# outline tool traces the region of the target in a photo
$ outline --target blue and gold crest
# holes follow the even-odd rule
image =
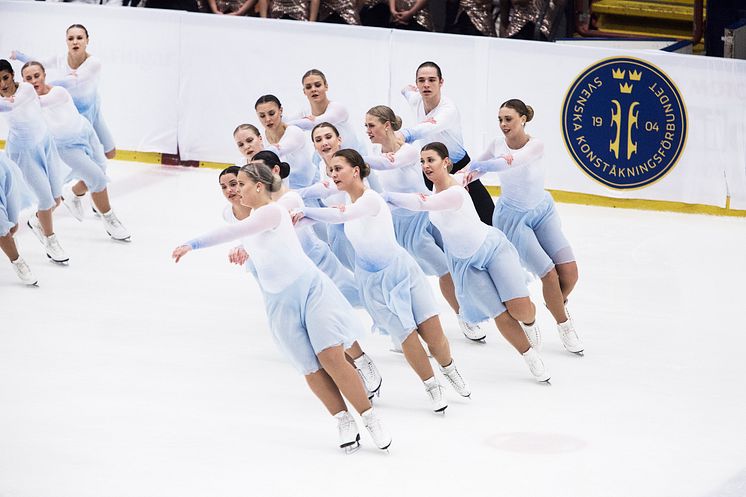
[[[581,169],[595,180],[612,189],[635,189],[644,187],[658,181],[674,168],[685,146],[687,134],[687,119],[685,105],[676,87],[668,76],[655,66],[643,60],[625,57],[617,57],[603,60],[587,68],[575,81],[568,91],[563,105],[562,120],[563,135],[568,150]]]

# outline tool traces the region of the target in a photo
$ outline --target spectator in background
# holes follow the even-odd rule
[[[357,6],[356,0],[312,0],[311,5],[311,22],[316,20],[330,23],[354,25],[361,25],[359,10]]]
[[[446,8],[445,31],[449,33],[457,34],[489,36],[496,37],[493,10],[493,5],[491,0],[447,0]]]
[[[550,41],[555,38],[558,24],[564,10],[566,0],[500,0],[500,37],[506,37],[516,39]]]
[[[389,28],[393,28],[423,31],[434,31],[434,25],[428,5],[429,0],[368,0],[363,3],[360,13],[363,25]]]
[[[257,16],[266,18],[268,9],[268,0],[208,0],[209,12],[217,14],[221,14],[237,16]]]
[[[269,3],[269,9],[268,13],[270,18],[285,19],[292,19],[302,21],[316,20],[316,17],[310,18],[311,4],[316,4],[315,10],[318,12],[318,0],[291,0],[271,0]]]

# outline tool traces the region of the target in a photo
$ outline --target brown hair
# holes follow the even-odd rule
[[[27,62],[23,65],[21,71],[21,75],[26,70],[24,69],[34,66],[39,66],[41,70],[45,73],[46,72],[44,67],[40,62],[31,60]]]
[[[240,130],[248,130],[252,131],[255,135],[260,136],[262,136],[261,135],[258,129],[253,125],[244,123],[237,126],[233,132],[233,136],[234,135]]]
[[[442,160],[449,159],[449,163],[447,167],[447,170],[450,174],[453,164],[450,160],[449,153],[447,147],[443,143],[439,142],[431,142],[422,147],[421,152],[432,151],[436,153]]]
[[[67,28],[66,33],[70,31],[68,30],[75,28],[82,29],[85,33],[86,38],[89,38],[89,34],[86,28],[81,24],[72,24]]]
[[[311,69],[305,72],[301,80],[302,84],[305,79],[310,76],[315,75],[320,77],[324,83],[324,84],[328,86],[328,83],[326,78],[323,72],[317,69]]]
[[[522,101],[518,99],[510,99],[501,104],[500,108],[509,108],[514,110],[521,116],[526,116],[526,122],[531,121],[534,115],[534,111],[532,107],[527,105]]]
[[[416,78],[421,68],[430,67],[437,69],[436,70],[436,71],[438,78],[442,80],[443,79],[442,74],[441,68],[434,62],[430,61],[426,61],[426,62],[421,63],[418,67],[416,71]]]
[[[253,182],[263,184],[268,192],[271,193],[279,191],[282,185],[282,181],[280,177],[274,174],[269,166],[260,161],[252,162],[241,167],[240,171],[245,173]]]
[[[361,155],[357,151],[353,149],[341,149],[334,154],[333,157],[342,157],[349,163],[352,168],[357,167],[360,171],[360,175],[361,179],[367,177],[370,173],[370,168],[365,162]]]
[[[379,120],[383,124],[390,121],[391,126],[394,131],[398,131],[402,125],[402,121],[400,117],[396,115],[393,110],[389,107],[384,105],[379,105],[373,107],[367,111],[367,114]]]
[[[338,138],[340,135],[338,129],[332,124],[328,122],[323,122],[316,125],[312,128],[311,137],[312,142],[313,140],[314,134],[316,130],[322,128],[327,127],[331,129]]]

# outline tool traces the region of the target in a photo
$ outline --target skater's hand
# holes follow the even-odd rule
[[[512,165],[513,159],[513,158],[512,154],[508,153],[501,156],[501,158],[502,158],[506,161],[508,165]]]
[[[340,204],[338,205],[332,206],[332,207],[337,209],[341,212],[344,213],[346,209],[346,205],[344,204]]]
[[[17,52],[16,50],[12,50],[10,53],[10,57],[9,55],[10,60],[16,60],[17,58]]]
[[[477,171],[468,171],[464,176],[464,181],[462,186],[465,186],[469,184],[477,179]]]
[[[299,210],[295,210],[297,211],[291,212],[291,218],[293,225],[296,225],[299,221],[305,217],[303,211]]]
[[[234,247],[229,253],[229,262],[234,263],[232,264],[242,265],[249,259],[249,255],[243,247]]]
[[[422,121],[421,123],[426,123],[437,124],[437,120],[431,117]]]
[[[410,84],[405,87],[410,91],[419,92],[418,88],[414,85],[413,85]]]
[[[389,162],[393,164],[395,161],[395,153],[393,152],[389,152],[384,154],[386,158]]]
[[[182,245],[173,250],[172,257],[174,259],[177,264],[181,258],[187,253],[191,251],[193,249],[188,245]]]
[[[428,200],[428,195],[427,195],[423,193],[419,193],[419,197],[423,202]]]
[[[315,116],[311,114],[312,115],[307,115],[303,117],[303,118],[308,120],[312,122],[314,122],[316,118]]]

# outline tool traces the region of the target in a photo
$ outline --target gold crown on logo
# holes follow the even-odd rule
[[[629,73],[629,79],[632,81],[640,81],[642,74],[641,72],[634,70]]]
[[[630,94],[632,93],[633,85],[626,83],[622,83],[618,86],[620,87],[620,92],[624,94]]]
[[[625,75],[625,71],[617,68],[618,69],[612,69],[612,73],[613,79],[624,79]]]

